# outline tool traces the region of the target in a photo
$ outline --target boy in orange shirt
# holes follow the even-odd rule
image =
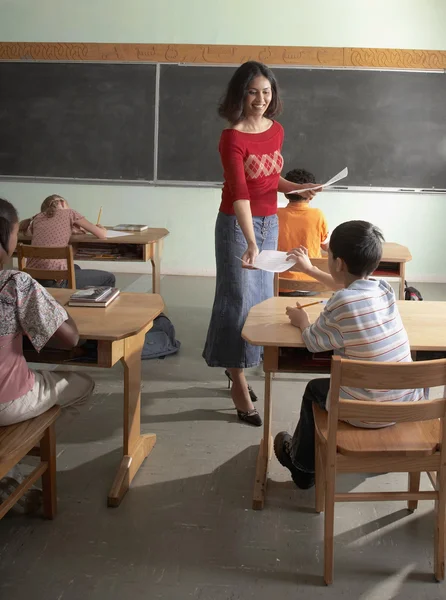
[[[279,228],[278,243],[278,250],[287,252],[291,249],[302,246],[307,248],[309,257],[318,258],[322,257],[321,250],[327,250],[329,239],[328,225],[325,217],[321,209],[309,207],[310,200],[304,198],[297,194],[284,194],[290,203],[285,207],[278,209]],[[298,184],[316,183],[314,175],[303,169],[294,169],[286,174],[285,179]],[[303,273],[286,271],[288,272],[281,273],[280,277],[301,281],[313,281]],[[294,292],[287,290],[279,290],[280,295],[298,296],[305,295],[298,291]]]

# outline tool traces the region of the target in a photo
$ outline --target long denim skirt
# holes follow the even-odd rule
[[[261,361],[262,347],[251,345],[242,339],[241,332],[250,309],[255,305],[273,296],[273,274],[268,272],[243,268],[240,259],[247,248],[246,240],[235,216],[219,212],[216,223],[215,234],[215,248],[217,272],[215,298],[203,356],[209,367],[246,368],[257,366]],[[263,217],[253,217],[254,231],[259,251],[277,249],[278,223],[277,215]]]

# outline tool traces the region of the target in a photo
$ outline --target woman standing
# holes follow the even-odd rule
[[[276,249],[278,233],[277,208],[277,191],[285,193],[309,186],[290,183],[280,176],[283,164],[281,149],[284,135],[282,125],[271,119],[281,111],[281,104],[276,80],[271,70],[261,63],[250,61],[241,65],[230,80],[225,96],[219,108],[219,113],[230,125],[222,132],[219,147],[224,173],[222,199],[215,228],[215,246],[217,269],[216,291],[212,314],[203,356],[210,367],[226,367],[226,374],[233,383],[231,394],[239,419],[255,426],[263,424],[251,401],[255,396],[249,388],[244,373],[245,368],[257,366],[261,360],[261,348],[250,345],[242,339],[241,332],[250,308],[273,295],[273,273],[242,267],[241,259],[251,266],[260,250]],[[316,193],[312,190],[301,194],[312,196]]]

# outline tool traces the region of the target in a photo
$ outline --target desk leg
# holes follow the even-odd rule
[[[151,259],[152,269],[152,293],[160,294],[160,269],[161,259],[163,247],[163,239],[159,239],[154,245],[153,255]]]
[[[264,506],[267,482],[269,462],[271,458],[273,449],[273,442],[271,434],[272,409],[271,396],[272,376],[270,372],[265,372],[264,425],[263,438],[260,443],[256,467],[256,472],[253,497],[253,504],[252,506],[254,510],[262,510]]]
[[[156,439],[156,434],[141,435],[140,428],[141,374],[141,352],[146,334],[142,332],[132,337],[128,338],[124,341],[124,355],[122,360],[124,367],[124,419],[123,442],[123,456],[108,497],[108,506],[115,507],[119,506],[141,464],[155,445]]]
[[[404,263],[400,263],[400,279],[399,296],[399,300],[404,300],[405,296],[405,270],[406,264]]]

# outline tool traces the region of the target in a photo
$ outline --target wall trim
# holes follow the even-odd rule
[[[240,64],[248,60],[257,60],[272,65],[330,67],[423,70],[446,70],[446,51],[403,49],[292,46],[212,45],[190,44],[80,43],[55,42],[0,42],[0,61],[57,61],[126,62],[185,63],[208,64]]]

